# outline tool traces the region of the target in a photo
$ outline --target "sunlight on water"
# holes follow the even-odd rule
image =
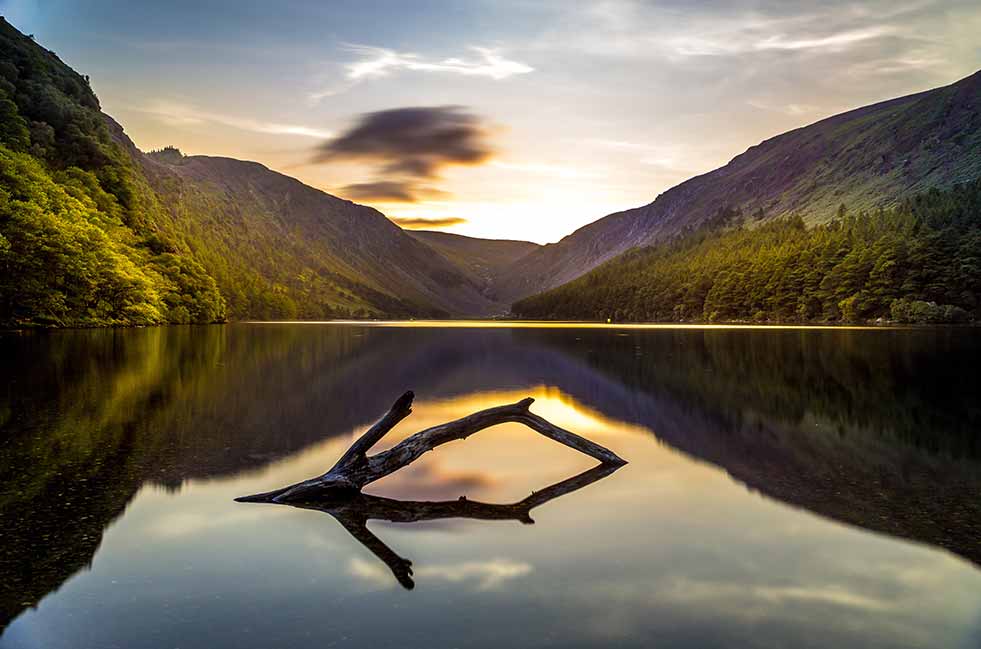
[[[401,320],[385,321],[341,320],[321,321],[305,320],[303,321],[252,321],[245,323],[252,325],[344,325],[364,327],[437,328],[445,329],[450,328],[558,329],[657,329],[676,330],[680,329],[709,330],[871,330],[908,329],[911,327],[900,325],[863,326],[859,325],[790,325],[768,324],[693,324],[671,323],[613,323],[569,321],[493,320]]]

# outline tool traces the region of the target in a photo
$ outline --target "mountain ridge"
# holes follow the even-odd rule
[[[145,153],[139,150],[116,121],[103,113],[87,79],[5,21],[0,21],[0,187],[5,209],[0,226],[0,324],[7,326],[87,326],[206,322],[248,319],[304,319],[402,317],[481,317],[506,315],[514,302],[568,282],[633,249],[668,242],[735,215],[753,227],[798,215],[810,227],[833,220],[843,204],[854,214],[889,207],[927,190],[944,189],[981,177],[981,71],[949,85],[854,109],[769,138],[732,158],[727,165],[677,184],[644,206],[611,214],[579,229],[553,244],[473,239],[454,234],[403,230],[375,209],[338,198],[257,163],[216,156],[185,156],[175,149]]]
[[[491,300],[497,300],[499,295],[498,280],[509,268],[534,250],[540,249],[540,245],[532,242],[507,239],[487,239],[470,237],[448,232],[421,230],[406,230],[410,235],[434,249],[459,266],[464,268],[482,283],[481,292]]]
[[[236,273],[259,269],[264,278],[302,293],[302,281],[277,271],[274,264],[258,262],[256,255],[268,255],[291,268],[302,266],[309,282],[315,276],[336,283],[339,294],[363,293],[382,307],[376,315],[443,316],[453,313],[486,315],[505,308],[482,295],[475,280],[462,268],[408,234],[375,209],[330,194],[256,162],[221,156],[183,156],[179,161],[141,152],[114,120],[113,135],[141,167],[150,184],[177,220],[183,212],[186,224],[205,245],[198,252],[230,301],[230,315],[234,320],[253,316],[246,296],[230,288],[221,264],[241,260]],[[226,241],[229,231],[250,232],[249,240]],[[304,317],[318,317],[316,313],[306,312]],[[221,206],[214,203],[219,195],[222,199]],[[275,318],[290,314],[270,314]]]
[[[854,210],[889,207],[916,193],[935,187],[944,188],[981,177],[981,70],[952,84],[856,108],[771,137],[747,149],[720,168],[695,176],[658,195],[651,203],[605,216],[526,257],[520,271],[513,271],[499,280],[503,298],[513,300],[564,284],[630,249],[662,241],[702,224],[724,208],[737,208],[749,215],[762,208],[765,221],[799,213],[809,225],[829,221],[842,202]]]

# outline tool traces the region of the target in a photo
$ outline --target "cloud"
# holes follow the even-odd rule
[[[332,131],[300,125],[265,121],[200,110],[189,105],[166,101],[157,101],[149,106],[136,109],[137,111],[154,116],[169,125],[176,126],[211,124],[217,124],[255,133],[298,136],[323,139],[333,137]]]
[[[886,26],[878,26],[873,28],[854,30],[849,30],[814,38],[788,38],[782,35],[775,35],[767,37],[753,44],[753,49],[760,50],[790,50],[813,49],[826,49],[843,48],[858,42],[879,38],[893,33],[894,30]]]
[[[447,197],[448,193],[431,187],[420,186],[410,181],[394,181],[379,181],[350,184],[339,189],[338,193],[351,200],[359,200],[396,203],[401,202],[415,202],[421,199],[431,198],[435,199]]]
[[[414,572],[417,578],[424,579],[437,579],[453,583],[472,581],[476,590],[489,590],[499,586],[506,581],[521,577],[530,574],[533,568],[529,563],[516,561],[504,558],[497,558],[486,561],[473,561],[450,564],[423,566],[416,568]]]
[[[458,217],[426,218],[422,217],[388,217],[394,222],[401,227],[407,229],[437,229],[446,228],[466,223],[468,219]]]
[[[760,25],[750,22],[705,34],[695,34],[673,38],[668,41],[673,54],[683,57],[716,56],[728,56],[775,51],[785,52],[815,50],[823,54],[845,51],[860,43],[886,37],[898,33],[893,27],[882,25],[861,29],[845,29],[838,31],[790,31],[786,33],[770,33],[772,29],[783,27],[780,23]]]
[[[470,47],[480,57],[476,60],[451,58],[440,61],[428,61],[417,54],[403,53],[388,49],[368,46],[353,45],[348,49],[362,55],[362,59],[347,65],[347,79],[356,80],[387,76],[395,71],[402,70],[455,74],[467,76],[484,76],[498,81],[517,75],[530,73],[535,69],[521,62],[506,59],[493,49],[478,47]]]
[[[772,605],[788,605],[796,601],[824,603],[838,607],[875,611],[882,611],[897,607],[896,603],[880,597],[866,595],[836,584],[815,584],[806,586],[753,584],[698,580],[693,580],[686,577],[663,580],[663,585],[658,588],[658,595],[667,600],[685,604],[704,603],[714,600],[718,601],[736,598],[746,601],[754,599],[766,602]]]
[[[450,166],[483,164],[495,153],[487,140],[489,129],[477,116],[458,106],[399,108],[363,114],[347,132],[321,145],[313,159],[314,163],[359,162],[376,165],[376,180],[348,186],[347,196],[401,202],[413,202],[446,194],[428,184],[438,178],[440,171]]]
[[[532,572],[533,566],[527,563],[504,558],[496,558],[484,561],[470,561],[446,564],[439,564],[415,567],[413,572],[416,578],[443,581],[451,583],[461,583],[472,582],[474,590],[481,591],[492,590],[507,581],[525,576]],[[352,558],[348,565],[348,574],[376,588],[388,588],[394,586],[394,581],[391,576],[380,563],[367,561],[359,558]]]
[[[385,172],[428,178],[435,177],[439,168],[450,165],[476,165],[485,161],[494,153],[485,141],[487,130],[478,117],[457,106],[399,108],[369,113],[362,116],[352,129],[323,145],[315,159],[316,163],[342,159],[383,163]]]
[[[832,1],[812,4],[743,2],[694,4],[669,0],[653,3],[636,0],[607,0],[571,13],[559,26],[544,34],[536,43],[538,49],[563,51],[573,47],[579,53],[626,59],[653,60],[687,67],[708,65],[698,59],[721,58],[724,66],[750,66],[764,62],[792,65],[795,59],[787,54],[796,54],[814,59],[834,60],[838,70],[843,60],[850,64],[848,53],[878,51],[890,58],[909,58],[911,54],[926,48],[930,57],[940,49],[950,49],[944,38],[930,38],[931,30],[945,29],[944,25],[911,25],[944,20],[944,13],[971,5],[963,0],[951,0],[944,12],[938,11],[937,3],[925,2],[898,3],[894,0],[871,0],[862,4]]]
[[[429,60],[417,54],[400,52],[391,49],[362,45],[347,45],[346,50],[359,55],[360,59],[344,65],[345,83],[323,89],[311,95],[312,99],[317,100],[340,93],[363,81],[386,77],[400,71],[409,71],[477,77],[483,77],[498,81],[533,72],[534,68],[524,63],[506,58],[495,49],[480,47],[469,47],[477,56],[471,59],[451,58],[440,60]]]
[[[746,103],[751,106],[761,110],[780,113],[791,116],[796,116],[812,114],[820,111],[819,107],[807,104],[789,103],[782,105],[768,102],[764,100],[753,99],[749,99]]]

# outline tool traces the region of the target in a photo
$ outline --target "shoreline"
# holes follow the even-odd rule
[[[972,329],[981,327],[981,322],[963,323],[907,323],[889,322],[867,323],[754,323],[743,321],[715,322],[710,323],[690,322],[610,322],[577,320],[462,319],[439,320],[381,320],[338,319],[330,320],[236,320],[217,323],[165,323],[150,325],[111,325],[80,327],[63,327],[35,326],[15,328],[0,328],[0,334],[19,334],[70,331],[150,329],[161,327],[200,327],[238,325],[326,325],[359,326],[386,328],[457,328],[596,329],[629,330],[661,329],[746,330],[911,330],[934,329]]]

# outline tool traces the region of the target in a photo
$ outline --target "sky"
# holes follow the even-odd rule
[[[175,145],[186,154],[220,155],[256,161],[331,193],[375,207],[405,227],[434,228],[475,236],[551,242],[607,214],[646,204],[677,183],[718,167],[764,139],[848,109],[951,83],[981,69],[981,4],[977,0],[837,2],[613,1],[592,2],[528,0],[412,1],[217,1],[0,0],[0,14],[90,79],[105,111],[119,121],[143,151]]]

